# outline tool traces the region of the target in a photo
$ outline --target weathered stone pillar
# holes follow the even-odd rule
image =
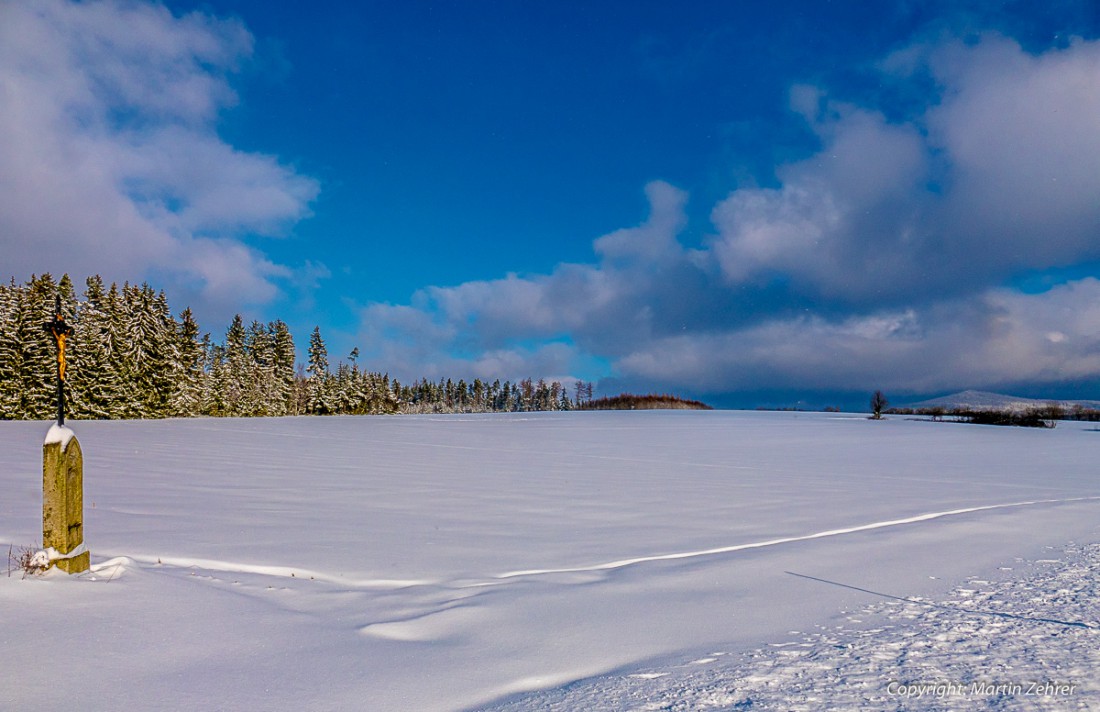
[[[83,481],[81,448],[72,430],[55,424],[50,429],[43,446],[43,548],[51,563],[67,573],[79,573],[89,569],[90,556],[84,545],[83,518]]]

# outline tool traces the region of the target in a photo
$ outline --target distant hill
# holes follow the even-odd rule
[[[601,398],[584,403],[579,408],[583,410],[637,410],[660,409],[678,409],[711,410],[711,406],[696,400],[689,400],[671,395],[660,395],[652,394],[644,395],[622,394],[617,396]]]
[[[1100,400],[1072,400],[1036,399],[972,390],[966,390],[957,393],[906,405],[901,407],[916,410],[930,408],[984,410],[1025,411],[1048,406],[1053,404],[1065,409],[1069,409],[1078,406],[1089,409],[1100,409]]]

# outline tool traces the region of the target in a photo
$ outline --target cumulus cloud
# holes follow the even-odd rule
[[[957,293],[1000,282],[1023,272],[1063,266],[1099,257],[1100,204],[1094,199],[1100,189],[1100,138],[1091,119],[1100,113],[1100,45],[1076,40],[1069,47],[1032,56],[1010,39],[990,34],[974,45],[957,42],[911,49],[885,66],[912,71],[923,66],[942,88],[941,100],[908,123],[891,124],[879,112],[831,101],[818,90],[801,86],[792,92],[792,106],[809,120],[825,146],[817,155],[780,169],[781,189],[737,191],[715,208],[713,219],[719,233],[712,247],[728,280],[734,282],[767,279],[778,273],[807,295],[822,300],[843,300],[852,305],[911,300],[924,290]]]
[[[1007,287],[1013,278],[1040,270],[1084,264],[1100,257],[1100,132],[1100,43],[1080,40],[1033,55],[1008,38],[993,33],[971,42],[952,41],[916,45],[883,61],[883,83],[906,83],[919,73],[939,87],[924,108],[899,121],[881,107],[856,105],[832,98],[826,87],[796,86],[791,91],[791,110],[803,116],[820,141],[820,151],[777,169],[777,187],[736,189],[712,208],[713,233],[698,250],[684,247],[686,193],[659,181],[646,187],[651,214],[643,224],[595,239],[593,263],[560,265],[552,273],[423,289],[406,305],[372,305],[363,311],[363,330],[409,370],[479,374],[488,362],[510,376],[576,372],[596,359],[606,361],[616,382],[705,394],[767,389],[843,390],[881,387],[916,393],[1019,383],[1055,383],[1100,377],[1099,312],[1100,284],[1091,278],[1061,285],[1042,294],[1025,294]],[[539,359],[552,343],[555,357],[549,365]]]
[[[1076,40],[1066,48],[1036,56],[1024,53],[1014,41],[991,35],[974,48],[957,42],[932,52],[929,60],[935,76],[949,88],[942,104],[930,110],[926,119],[932,145],[950,156],[952,181],[942,223],[955,226],[955,236],[966,246],[996,245],[999,249],[985,261],[991,270],[1009,271],[1022,266],[1033,269],[1057,266],[1100,257],[1100,204],[1095,198],[1100,192],[1100,134],[1093,119],[1100,114],[1100,43]]]
[[[912,264],[919,250],[920,213],[925,202],[924,187],[929,175],[929,160],[919,130],[911,125],[890,125],[880,113],[841,105],[828,107],[829,116],[812,125],[825,143],[824,150],[808,159],[779,169],[782,188],[737,190],[714,208],[712,218],[718,233],[711,247],[727,281],[733,284],[771,279],[778,275],[793,281],[796,289],[814,298],[855,302],[880,300],[885,290],[900,290],[914,282]]]
[[[16,277],[47,271],[133,280],[153,273],[168,276],[207,303],[266,302],[278,293],[277,281],[290,275],[290,268],[273,263],[242,238],[253,235],[279,235],[308,214],[319,185],[271,156],[238,151],[217,136],[218,114],[237,101],[229,79],[251,55],[253,38],[239,22],[215,19],[199,12],[177,18],[161,5],[110,0],[77,3],[64,0],[5,2],[0,32],[0,152],[0,243],[5,271]]]

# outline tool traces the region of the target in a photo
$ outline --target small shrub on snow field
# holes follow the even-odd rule
[[[12,547],[9,547],[9,557],[8,577],[12,574],[13,567],[21,572],[24,579],[29,575],[38,575],[43,573],[49,568],[49,560],[42,551],[31,547],[21,547],[17,555],[13,553]]]

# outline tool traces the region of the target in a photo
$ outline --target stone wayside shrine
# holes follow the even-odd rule
[[[61,310],[60,297],[57,297],[54,318],[43,326],[56,340],[58,352],[57,361],[57,420],[47,433],[43,447],[43,553],[48,561],[45,565],[54,566],[70,574],[88,571],[91,557],[84,544],[83,517],[83,464],[81,448],[72,430],[65,426],[65,340],[72,332],[72,327],[65,323]]]

